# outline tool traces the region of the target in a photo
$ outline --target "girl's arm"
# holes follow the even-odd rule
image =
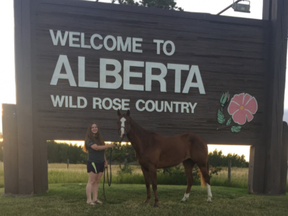
[[[115,145],[114,144],[102,145],[93,144],[92,146],[91,144],[91,148],[95,150],[105,150],[109,148],[113,148]]]

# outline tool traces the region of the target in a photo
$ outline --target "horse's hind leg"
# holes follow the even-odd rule
[[[207,188],[208,197],[207,202],[212,202],[211,197],[212,199],[212,195],[210,183],[209,168],[207,164],[203,165],[198,165],[200,170],[202,174],[202,177],[206,184]],[[202,184],[202,179],[201,182]]]
[[[157,191],[157,169],[152,165],[150,166],[149,167],[149,171],[150,177],[152,184],[153,191],[154,193],[155,201],[153,207],[158,207],[158,200],[159,202]]]
[[[150,182],[149,171],[148,169],[142,166],[141,167],[144,177],[146,186],[147,196],[146,201],[145,199],[144,203],[150,202],[148,201],[152,198],[151,197]]]
[[[187,178],[187,186],[186,191],[183,198],[182,197],[181,202],[185,202],[189,197],[191,189],[191,187],[193,183],[193,177],[192,170],[194,165],[195,165],[194,161],[190,160],[192,159],[188,159],[184,161],[183,160],[183,165],[185,170],[185,174]]]

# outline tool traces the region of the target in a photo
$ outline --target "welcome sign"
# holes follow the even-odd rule
[[[124,5],[105,4],[96,2],[76,0],[14,0],[15,28],[15,49],[17,105],[3,105],[3,122],[5,178],[5,193],[20,194],[40,193],[48,190],[47,161],[47,140],[57,139],[72,140],[83,140],[89,124],[96,121],[105,140],[119,141],[116,121],[117,117],[116,109],[130,110],[132,118],[144,128],[165,136],[172,136],[187,132],[199,133],[209,144],[251,144],[250,154],[248,188],[249,193],[286,194],[287,133],[287,124],[282,125],[283,104],[285,79],[286,40],[278,41],[287,30],[286,0],[263,1],[263,17],[268,20],[255,20],[236,18],[199,13],[190,13]]]
[[[160,87],[159,92],[167,92],[167,84],[165,79],[168,70],[173,70],[175,74],[175,83],[169,87],[174,89],[174,93],[189,93],[190,88],[197,88],[200,94],[205,94],[205,89],[202,81],[201,74],[197,65],[188,66],[190,65],[168,63],[167,66],[162,63],[154,62],[123,60],[123,64],[115,59],[99,58],[99,68],[96,69],[96,74],[98,75],[99,83],[95,81],[86,81],[85,72],[85,56],[78,56],[78,85],[76,82],[67,55],[60,55],[57,61],[55,69],[51,80],[50,85],[57,85],[59,79],[63,79],[68,81],[70,86],[76,87],[91,88],[113,89],[116,90],[122,88],[128,91],[152,91],[152,82],[159,82]],[[128,37],[124,39],[120,36],[115,37],[111,35],[103,37],[98,34],[93,34],[90,38],[90,45],[85,44],[85,33],[75,32],[69,32],[65,31],[63,35],[59,29],[56,34],[53,30],[49,30],[52,41],[54,46],[64,46],[68,43],[68,47],[75,47],[85,49],[101,50],[102,48],[110,51],[139,53],[143,53],[142,44],[144,38],[134,38]],[[145,101],[139,98],[134,105],[137,111],[176,112],[182,112],[193,113],[197,103],[185,102],[149,100]],[[102,99],[98,97],[92,97],[92,105],[93,109],[118,110],[126,110],[130,109],[130,99],[124,99],[116,98],[112,99],[108,97]],[[81,96],[77,96],[76,104],[73,104],[73,98],[67,96],[51,95],[51,99],[54,107],[77,108],[86,108],[88,104],[87,98]],[[154,40],[155,46],[155,51],[158,55],[162,52],[167,56],[172,56],[175,51],[175,45],[172,41]],[[181,71],[189,71],[183,90],[181,90]],[[145,84],[132,84],[132,78],[145,79]],[[130,70],[133,67],[140,68],[145,73]],[[113,78],[114,82],[108,82],[109,77]],[[153,70],[159,71],[159,74],[153,74]],[[60,72],[63,67],[66,73]],[[171,50],[166,50],[169,44]],[[108,70],[109,65],[114,70]],[[192,82],[195,76],[197,82]],[[119,74],[122,70],[123,77]]]
[[[118,5],[79,1],[60,1],[43,0],[36,3],[35,10],[32,14],[38,18],[33,21],[33,50],[32,73],[35,80],[33,87],[33,102],[37,126],[48,139],[82,139],[88,124],[94,121],[98,123],[106,140],[118,141],[118,133],[116,127],[116,110],[131,110],[131,114],[144,128],[166,136],[179,134],[190,131],[200,134],[210,143],[223,143],[223,136],[228,144],[254,144],[262,138],[265,108],[266,70],[266,46],[265,25],[260,21],[228,18],[204,14],[199,14],[123,5]],[[221,107],[221,95],[228,92],[230,100],[236,94],[248,94],[257,100],[257,113],[245,112],[240,107],[237,114],[228,113],[229,100]],[[253,116],[253,120],[241,125],[234,120],[237,115],[244,119]]]

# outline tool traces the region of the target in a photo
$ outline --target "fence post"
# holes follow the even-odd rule
[[[69,159],[67,159],[67,169],[69,169]]]
[[[230,184],[231,180],[231,158],[228,162],[228,181]]]

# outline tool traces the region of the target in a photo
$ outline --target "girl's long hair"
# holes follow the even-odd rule
[[[84,148],[83,150],[86,152],[88,152],[88,144],[89,140],[93,140],[96,143],[100,145],[105,145],[104,141],[101,134],[99,127],[98,128],[98,132],[94,135],[91,130],[92,125],[94,124],[98,126],[96,123],[93,123],[89,125],[86,132]]]

